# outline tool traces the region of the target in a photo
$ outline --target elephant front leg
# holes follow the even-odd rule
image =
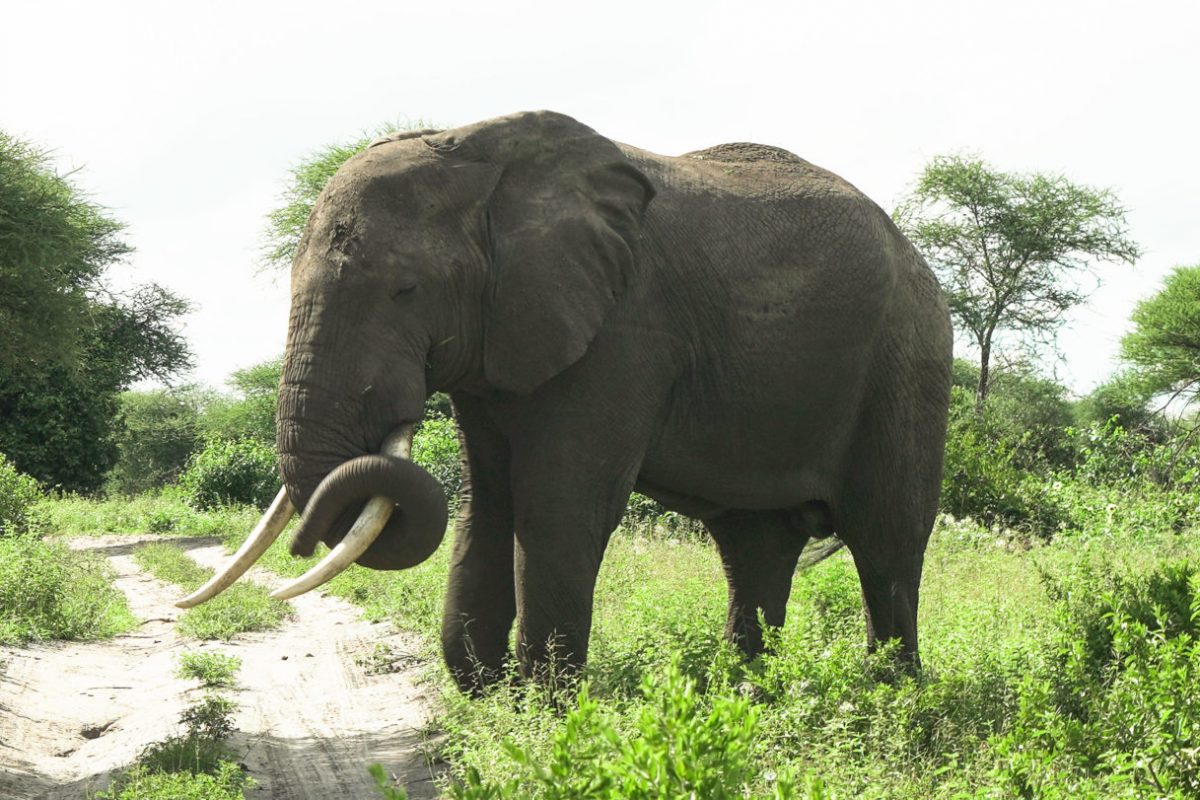
[[[538,514],[538,521],[518,520],[516,539],[517,653],[523,676],[550,684],[578,673],[586,665],[592,619],[593,596],[604,548],[611,530],[579,513]]]
[[[509,656],[509,636],[516,613],[514,581],[514,531],[512,502],[509,490],[508,447],[502,436],[492,427],[477,399],[467,396],[453,398],[464,457],[464,500],[459,513],[442,626],[442,645],[444,661],[461,690],[476,695],[503,677]]]

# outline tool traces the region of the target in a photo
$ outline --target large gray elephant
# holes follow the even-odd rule
[[[461,432],[469,489],[459,512],[442,632],[445,662],[464,690],[477,690],[503,673],[514,619],[521,670],[534,673],[553,658],[576,667],[586,662],[595,582],[607,542],[634,489],[706,524],[724,564],[730,596],[726,635],[750,655],[764,646],[758,613],[768,625],[781,626],[798,556],[808,539],[836,532],[852,553],[864,593],[869,646],[898,637],[905,660],[917,664],[917,604],[923,556],[938,502],[950,382],[951,328],[938,285],[926,264],[880,208],[840,178],[778,148],[743,142],[667,158],[614,142],[565,115],[539,111],[503,117],[452,130],[400,134],[377,142],[341,167],[316,204],[293,265],[291,314],[278,417],[278,448],[285,491],[232,567],[189,601],[197,602],[235,579],[295,506],[305,512],[292,552],[310,555],[318,539],[337,546],[324,565],[283,595],[310,588],[352,560],[379,569],[405,568],[428,557],[442,540],[446,505],[431,477],[407,460],[407,436],[432,391],[450,392]]]

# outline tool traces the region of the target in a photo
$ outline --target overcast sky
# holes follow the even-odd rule
[[[1136,300],[1154,293],[1171,266],[1200,263],[1200,4],[1193,2],[1114,3],[1100,2],[741,2],[411,2],[65,2],[9,0],[0,20],[0,129],[55,150],[62,168],[84,167],[77,180],[126,224],[136,252],[113,283],[159,282],[198,304],[185,329],[198,360],[190,379],[220,386],[230,371],[281,353],[286,335],[287,280],[257,273],[264,216],[277,204],[289,167],[323,144],[343,141],[383,122],[415,118],[451,126],[528,108],[564,111],[610,137],[669,155],[728,141],[755,141],[782,146],[845,177],[890,211],[931,155],[974,150],[1004,170],[1060,172],[1080,183],[1113,188],[1130,211],[1131,233],[1146,252],[1136,267],[1105,266],[1105,283],[1060,338],[1067,360],[1057,375],[1082,392],[1113,372],[1115,348]]]

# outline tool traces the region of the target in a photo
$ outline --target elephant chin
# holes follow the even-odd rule
[[[374,569],[399,570],[419,565],[433,554],[443,539],[448,519],[446,498],[438,482],[422,468],[409,460],[376,454],[356,457],[334,469],[320,484],[309,501],[291,544],[293,555],[311,556],[318,540],[332,547],[340,541],[358,518],[368,500],[373,497],[386,497],[396,504],[387,522],[366,551],[356,559],[356,563]]]

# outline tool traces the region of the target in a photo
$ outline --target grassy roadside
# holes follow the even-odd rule
[[[857,577],[845,553],[797,575],[784,628],[771,655],[746,665],[721,642],[726,593],[719,561],[709,544],[683,535],[618,532],[612,540],[598,584],[588,683],[584,696],[517,683],[480,700],[462,699],[442,675],[443,713],[435,724],[447,733],[441,753],[453,766],[452,796],[463,798],[652,797],[678,796],[850,798],[1117,797],[1200,797],[1200,694],[1200,646],[1194,645],[1200,618],[1200,544],[1193,535],[1100,526],[1043,544],[1002,536],[966,522],[939,522],[927,554],[921,609],[924,674],[917,680],[891,674],[886,660],[866,657]],[[385,574],[353,567],[325,588],[363,608],[365,616],[418,632],[435,652],[450,549],[444,545],[431,560],[413,570]],[[316,561],[288,556],[284,536],[259,564],[284,576],[298,575]],[[236,547],[256,520],[215,513],[230,548]],[[196,586],[209,572],[193,564],[179,581]],[[1117,519],[1111,504],[1102,519]]]
[[[129,498],[94,499],[68,495],[42,500],[33,507],[32,514],[38,519],[43,530],[55,537],[94,536],[113,534],[173,533],[179,535],[210,536],[224,536],[235,530],[251,529],[261,513],[249,507],[237,506],[202,512],[189,507],[178,490],[165,489]]]
[[[60,543],[43,541],[31,535],[0,538],[0,644],[23,644],[31,641],[53,639],[71,640],[107,638],[133,628],[136,623],[121,591],[112,585],[112,572],[102,558],[90,553],[73,551]]]
[[[201,639],[229,639],[240,633],[275,628],[292,613],[285,602],[271,599],[266,588],[248,581],[241,581],[211,601],[185,612],[179,619],[178,628],[181,633]],[[187,591],[191,591],[203,584],[213,574],[213,570],[200,566],[178,547],[162,543],[141,545],[133,554],[138,564],[160,579],[177,584]]]
[[[1198,743],[1176,735],[1158,712],[1173,676],[1200,679],[1200,647],[1189,650],[1186,619],[1200,619],[1200,578],[1184,560],[1200,561],[1200,547],[1191,536],[1061,538],[1051,545],[1027,545],[966,523],[941,521],[927,555],[921,617],[925,672],[919,680],[891,675],[886,660],[865,656],[858,580],[845,553],[796,576],[786,625],[771,655],[745,665],[721,640],[726,598],[720,563],[710,545],[695,540],[619,533],[613,538],[600,577],[586,695],[552,695],[542,688],[517,684],[479,700],[465,700],[442,678],[444,713],[437,723],[448,735],[441,754],[453,764],[455,797],[670,797],[696,790],[709,797],[923,798],[1031,796],[1186,797]],[[436,643],[449,551],[445,545],[434,558],[413,570],[387,574],[353,567],[329,585],[328,591],[360,605],[368,617],[390,619]],[[260,563],[285,575],[299,574],[312,562],[292,559],[280,541]],[[1190,724],[1200,722],[1200,698],[1172,706]],[[1113,632],[1121,624],[1143,633],[1135,642]]]

